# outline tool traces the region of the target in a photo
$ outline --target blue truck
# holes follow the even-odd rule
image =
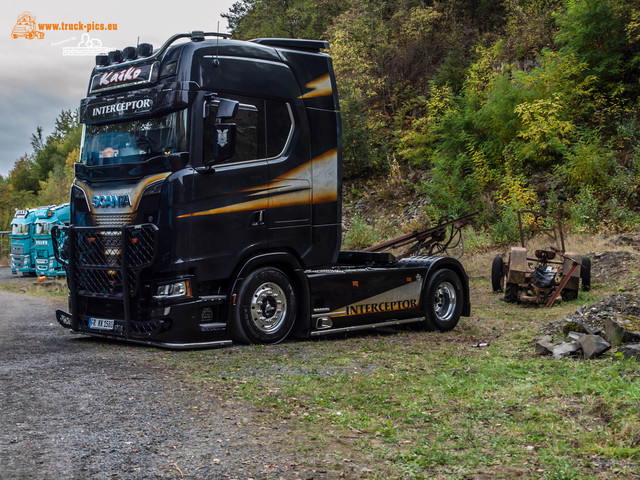
[[[40,207],[34,211],[35,217],[33,238],[35,245],[35,250],[34,257],[36,274],[40,277],[44,276],[49,277],[65,276],[66,272],[62,266],[55,258],[51,234],[52,227],[58,225],[60,226],[69,225],[70,213],[69,203],[65,203],[57,206]]]
[[[33,259],[34,248],[35,246],[33,238],[34,224],[36,218],[34,209],[26,209],[20,210],[16,209],[15,215],[11,223],[10,245],[11,265],[11,270],[13,274],[21,273],[25,276],[31,276],[35,275],[35,263]]]

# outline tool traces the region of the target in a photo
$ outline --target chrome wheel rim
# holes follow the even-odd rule
[[[455,317],[456,301],[457,300],[455,288],[450,282],[444,282],[439,285],[435,293],[433,302],[435,315],[440,322],[449,322]]]
[[[264,333],[269,334],[276,332],[281,328],[286,318],[287,308],[287,303],[285,294],[282,288],[278,285],[272,282],[266,282],[259,286],[255,291],[252,297],[251,304],[251,318],[253,323],[257,329]]]

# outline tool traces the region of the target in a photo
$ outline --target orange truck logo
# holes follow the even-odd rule
[[[33,38],[44,39],[44,31],[39,31],[35,22],[35,15],[31,14],[31,12],[26,11],[18,15],[16,23],[12,30],[11,35],[14,40],[20,37],[24,37],[28,39],[35,39]]]

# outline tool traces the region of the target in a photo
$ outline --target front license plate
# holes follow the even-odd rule
[[[89,328],[101,330],[113,330],[115,324],[114,320],[109,319],[95,318],[89,318],[89,322],[88,324]]]

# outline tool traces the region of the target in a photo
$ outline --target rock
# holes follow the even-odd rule
[[[611,348],[611,344],[599,336],[597,335],[583,335],[576,341],[582,350],[584,359],[591,359],[597,357]]]
[[[575,320],[571,320],[566,322],[562,329],[564,335],[568,337],[571,332],[576,332],[584,334],[588,333],[584,326],[582,322]]]
[[[636,344],[632,345],[628,345],[621,347],[617,349],[616,353],[622,353],[625,360],[634,359],[640,362],[640,344]]]
[[[579,333],[575,331],[570,331],[567,335],[566,341],[578,341],[583,337],[587,335],[584,333]]]
[[[607,316],[604,321],[605,325],[605,338],[613,345],[618,345],[640,341],[640,322],[637,317],[630,317],[626,319],[619,317],[613,317]]]
[[[561,333],[566,337],[571,332],[575,332],[593,335],[600,335],[606,330],[604,321],[608,318],[617,322],[628,331],[638,333],[638,337],[622,335],[626,339],[617,341],[625,343],[640,343],[640,293],[622,294],[610,295],[590,305],[581,307],[572,314],[560,320],[551,322],[543,330],[545,334],[557,335]],[[610,342],[615,345],[610,339],[615,336],[615,328],[610,324],[610,333],[602,335]]]
[[[536,342],[535,348],[536,354],[541,355],[551,355],[555,346],[550,335],[546,335]]]
[[[565,342],[561,344],[554,346],[553,351],[553,359],[561,359],[572,355],[576,353],[580,348],[579,344],[574,341],[570,342]]]

